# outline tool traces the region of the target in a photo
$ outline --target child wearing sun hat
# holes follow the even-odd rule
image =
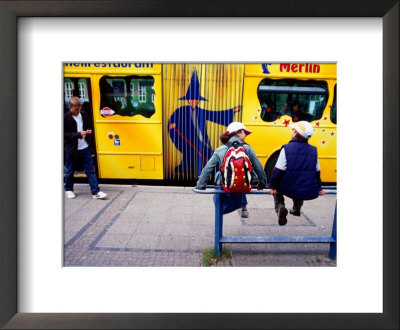
[[[277,212],[279,225],[286,225],[288,210],[285,208],[284,195],[293,200],[293,206],[289,213],[295,216],[300,216],[300,211],[304,200],[311,200],[326,193],[321,187],[320,170],[318,159],[317,148],[309,144],[308,141],[313,134],[313,127],[308,121],[299,121],[288,126],[292,128],[291,135],[292,139],[289,143],[282,146],[281,151],[273,172],[269,186],[270,192],[274,197],[275,211]]]

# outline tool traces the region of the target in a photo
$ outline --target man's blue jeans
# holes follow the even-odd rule
[[[94,163],[90,153],[89,148],[84,148],[86,149],[78,150],[76,156],[72,156],[67,153],[65,154],[66,160],[66,169],[64,189],[66,191],[73,191],[74,181],[74,173],[76,165],[79,161],[81,163],[86,174],[90,187],[92,195],[96,195],[100,190],[98,186],[98,182],[95,171]]]

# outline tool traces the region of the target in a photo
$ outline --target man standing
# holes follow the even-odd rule
[[[89,117],[85,111],[81,112],[82,103],[78,97],[75,96],[70,98],[69,102],[70,110],[64,116],[64,140],[66,169],[64,189],[65,189],[67,198],[75,198],[75,195],[73,191],[74,181],[74,174],[75,168],[78,162],[82,164],[90,186],[92,197],[96,199],[103,199],[108,195],[100,190],[95,172],[94,163],[89,150],[89,143],[92,132]]]

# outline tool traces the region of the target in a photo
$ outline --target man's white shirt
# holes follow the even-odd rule
[[[74,119],[77,123],[77,132],[79,132],[83,131],[83,121],[81,113],[79,113],[78,116],[73,116]],[[80,150],[84,149],[88,147],[88,144],[84,138],[79,138],[78,141],[78,150]]]

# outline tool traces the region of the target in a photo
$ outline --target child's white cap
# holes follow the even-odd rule
[[[313,134],[313,128],[312,126],[309,122],[305,121],[301,121],[289,125],[289,127],[293,128],[302,136],[307,139],[311,138],[311,137]]]
[[[247,129],[246,128],[243,123],[239,122],[232,122],[227,128],[227,130],[228,134],[224,133],[227,135],[231,133],[236,132],[243,129],[247,135],[253,132]]]

